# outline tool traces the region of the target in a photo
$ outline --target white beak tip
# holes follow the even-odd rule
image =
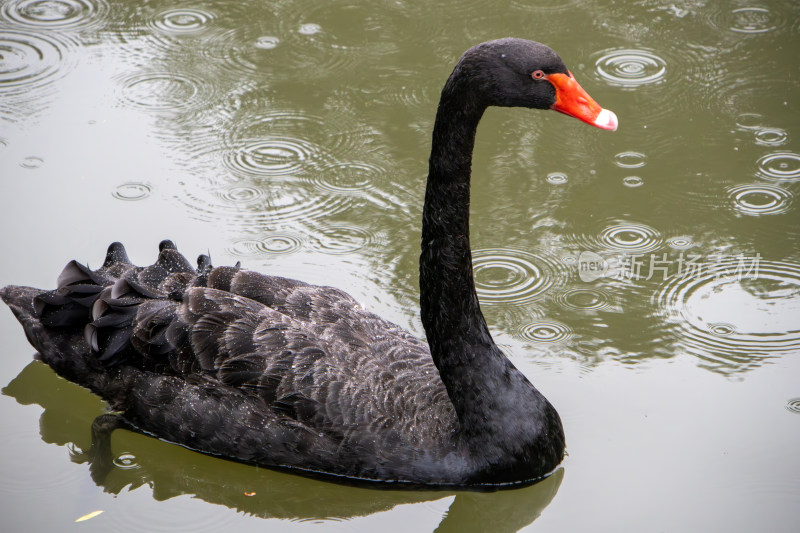
[[[617,117],[615,113],[607,109],[601,109],[601,111],[595,120],[593,124],[594,125],[599,128],[611,131],[616,131],[618,127],[618,121]]]

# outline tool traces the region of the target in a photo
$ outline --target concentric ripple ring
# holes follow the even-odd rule
[[[800,155],[792,152],[775,152],[762,156],[756,163],[758,173],[763,177],[771,180],[792,181],[796,181],[800,180]]]
[[[641,49],[618,49],[605,52],[596,61],[595,65],[596,71],[601,79],[614,86],[630,88],[635,88],[640,86],[658,84],[664,82],[667,71],[667,62],[652,51]]]
[[[102,23],[106,18],[108,6],[104,0],[11,0],[2,5],[2,11],[3,17],[17,24],[33,28],[50,29],[68,29],[81,28]]]
[[[689,275],[671,277],[651,299],[659,313],[674,327],[673,341],[688,352],[722,367],[742,368],[760,364],[761,358],[797,352],[800,347],[800,290],[800,265],[788,262],[766,261],[754,254],[749,256],[733,257],[711,264],[706,264]]]
[[[737,212],[745,215],[756,216],[781,213],[787,211],[792,201],[792,196],[790,192],[778,186],[760,183],[739,185],[728,189],[728,196]]]
[[[565,265],[561,262],[550,258],[519,250],[498,248],[473,251],[473,265],[476,289],[481,302],[489,305],[527,302],[541,296],[554,287],[563,283],[568,275]]]

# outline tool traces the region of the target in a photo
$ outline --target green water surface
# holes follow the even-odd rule
[[[420,221],[431,129],[440,88],[462,51],[485,40],[508,36],[538,40],[556,48],[588,94],[619,116],[619,131],[604,132],[557,113],[490,108],[480,125],[473,164],[471,227],[478,295],[495,339],[557,408],[564,422],[569,454],[556,474],[533,487],[490,493],[372,490],[316,481],[208,457],[141,435],[117,430],[111,440],[113,463],[105,476],[87,462],[91,422],[106,409],[102,401],[31,360],[33,351],[10,312],[0,309],[0,413],[4,436],[0,450],[0,527],[4,531],[320,531],[795,531],[800,520],[800,285],[800,4],[792,1],[377,1],[211,1],[11,0],[0,3],[0,283],[53,287],[59,270],[72,258],[98,267],[109,242],[121,240],[139,265],[154,261],[160,239],[172,238],[188,256],[210,252],[215,264],[232,264],[345,289],[368,308],[420,335],[417,271]],[[94,511],[104,512],[76,525],[73,521]]]

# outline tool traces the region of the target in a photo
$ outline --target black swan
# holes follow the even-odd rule
[[[617,117],[594,102],[576,81],[557,54],[544,44],[518,39],[501,39],[474,46],[461,57],[443,88],[434,126],[422,225],[420,268],[421,317],[429,344],[360,307],[350,296],[336,289],[229,267],[213,267],[207,256],[200,256],[196,269],[167,241],[162,241],[157,262],[147,267],[133,266],[120,243],[110,245],[103,265],[95,271],[72,260],[60,274],[56,291],[9,285],[0,291],[43,361],[60,375],[97,393],[134,428],[195,450],[255,464],[360,480],[410,485],[498,486],[536,481],[554,470],[564,457],[565,438],[557,411],[495,345],[480,309],[474,286],[469,239],[469,193],[471,160],[477,124],[488,105],[557,110],[603,129],[616,130]]]

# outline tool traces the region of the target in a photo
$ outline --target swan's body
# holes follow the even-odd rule
[[[488,104],[556,109],[608,130],[616,128],[616,118],[584,94],[555,52],[540,43],[506,39],[478,45],[464,54],[444,87],[435,124],[423,221],[420,278],[422,320],[430,345],[359,307],[352,298],[338,290],[228,267],[213,268],[203,255],[196,270],[165,240],[156,263],[146,268],[131,266],[120,243],[110,246],[104,265],[95,272],[73,261],[64,269],[55,292],[9,285],[0,292],[22,324],[30,341],[54,371],[102,396],[134,426],[159,437],[204,452],[259,464],[369,480],[441,485],[475,485],[517,483],[538,479],[553,470],[564,456],[564,436],[558,413],[494,344],[479,307],[473,281],[469,241],[469,185],[471,154],[478,122]]]

